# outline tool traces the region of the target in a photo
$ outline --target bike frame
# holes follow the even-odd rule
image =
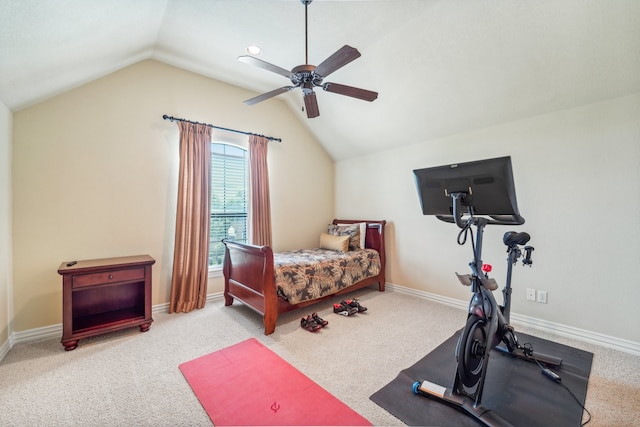
[[[501,336],[498,331],[503,331],[507,323],[505,317],[492,292],[484,286],[481,279],[485,275],[482,271],[483,262],[481,258],[484,227],[491,221],[481,217],[471,217],[468,221],[476,227],[476,233],[475,244],[473,248],[474,258],[469,264],[472,273],[471,277],[472,297],[469,306],[468,315],[474,314],[486,320],[487,344],[482,351],[482,370],[483,374],[474,390],[468,391],[462,382],[457,370],[453,387],[454,392],[467,396],[473,400],[474,407],[480,407],[482,394],[486,377],[485,373],[488,366],[489,352],[500,342]],[[470,227],[469,223],[463,227]]]

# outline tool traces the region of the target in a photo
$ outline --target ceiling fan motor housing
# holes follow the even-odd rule
[[[292,74],[290,78],[291,81],[294,85],[308,88],[312,88],[314,86],[320,86],[322,83],[323,77],[315,74],[314,71],[316,67],[312,65],[307,64],[296,67],[292,69]]]

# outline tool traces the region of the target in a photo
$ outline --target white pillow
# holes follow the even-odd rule
[[[365,247],[365,240],[367,227],[366,222],[359,222],[361,223],[345,224],[337,224],[335,225],[341,226],[345,226],[358,224],[360,228],[360,248],[364,249]]]
[[[327,249],[342,252],[347,252],[349,247],[349,235],[342,236],[332,235],[325,233],[321,233],[320,238],[320,249]]]

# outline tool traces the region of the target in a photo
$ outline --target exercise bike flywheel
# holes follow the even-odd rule
[[[481,318],[474,314],[470,314],[464,329],[460,337],[456,348],[457,370],[459,376],[462,382],[466,387],[471,388],[475,387],[482,375],[484,355],[488,345],[487,338],[487,323],[485,319]]]

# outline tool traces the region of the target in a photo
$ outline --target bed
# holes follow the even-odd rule
[[[232,305],[234,300],[238,300],[263,316],[265,336],[274,332],[279,314],[311,305],[335,296],[345,294],[361,288],[377,284],[380,292],[385,290],[385,253],[384,230],[386,221],[356,220],[346,220],[334,219],[331,225],[343,228],[350,225],[364,231],[364,237],[360,241],[364,244],[364,248],[342,252],[338,257],[357,255],[361,257],[358,261],[340,261],[343,266],[348,265],[350,282],[342,283],[336,287],[329,286],[327,276],[320,281],[321,285],[314,285],[312,290],[301,288],[301,283],[313,282],[309,279],[293,279],[291,270],[295,269],[285,262],[286,258],[307,251],[303,250],[275,254],[269,246],[259,246],[241,243],[224,239],[225,253],[223,270],[225,279],[224,297],[226,306]],[[350,268],[356,264],[366,264],[366,273],[352,273]],[[285,290],[285,281],[294,286],[294,291]],[[309,270],[309,266],[298,268]],[[379,267],[374,266],[379,260]]]

